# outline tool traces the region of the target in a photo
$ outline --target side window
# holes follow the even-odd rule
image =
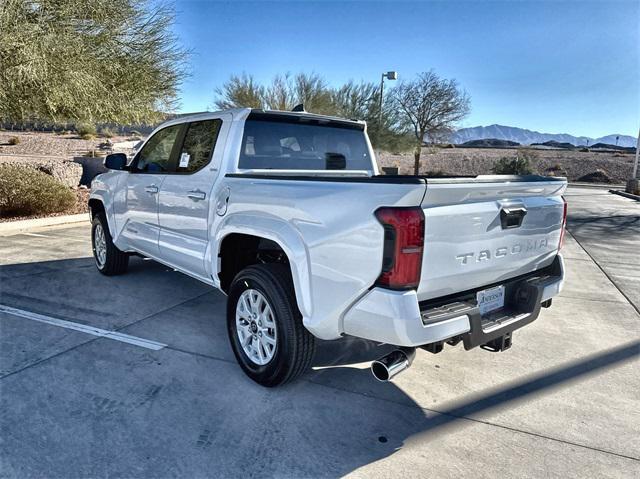
[[[190,123],[187,130],[178,160],[177,172],[192,173],[206,166],[211,160],[215,144],[221,127],[222,121],[217,119]]]
[[[182,125],[175,125],[163,129],[159,131],[149,139],[137,156],[133,170],[135,172],[166,172],[170,170],[171,153],[176,139]]]

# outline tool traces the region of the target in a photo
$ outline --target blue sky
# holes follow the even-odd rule
[[[189,61],[191,76],[184,84],[181,91],[182,111],[204,111],[213,105],[214,90],[232,74],[249,73],[265,83],[278,73],[317,72],[336,85],[351,79],[378,82],[382,71],[398,70],[400,78],[410,78],[419,72],[433,69],[443,77],[456,78],[472,98],[472,113],[460,126],[500,124],[553,133],[566,133],[596,137],[613,133],[637,136],[640,123],[640,1],[450,1],[376,2],[354,1],[235,2],[176,0],[177,22],[175,30],[184,46],[194,51]]]

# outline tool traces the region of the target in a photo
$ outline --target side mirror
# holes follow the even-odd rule
[[[107,155],[104,161],[104,165],[107,169],[114,170],[124,170],[126,166],[127,162],[127,156],[123,153],[116,153]]]

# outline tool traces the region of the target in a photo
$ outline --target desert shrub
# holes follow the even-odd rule
[[[601,169],[596,169],[596,170],[580,177],[577,181],[582,182],[603,183],[605,184],[614,182],[607,172]]]
[[[387,175],[398,175],[399,173],[399,168],[395,166],[382,166],[381,168],[382,174]]]
[[[519,175],[525,175],[534,173],[531,163],[537,159],[537,155],[533,151],[526,149],[519,149],[516,158],[504,157],[502,158],[495,163],[492,170],[494,174]]]
[[[100,135],[105,138],[111,138],[115,136],[115,132],[111,129],[107,127],[105,127],[100,130]]]
[[[20,142],[20,138],[15,136],[9,138],[8,143],[10,145],[18,145]]]
[[[517,151],[517,158],[526,160],[527,162],[531,163],[535,163],[538,159],[538,151],[537,153],[534,149],[528,148],[519,148]]]
[[[495,163],[492,170],[494,174],[517,175],[524,175],[532,173],[532,169],[527,159],[518,157],[514,158],[503,157]]]
[[[425,171],[424,176],[435,178],[454,177],[460,175],[456,175],[440,170],[435,170],[431,171]]]
[[[564,168],[560,165],[555,165],[551,167],[550,167],[543,171],[546,176],[564,177],[568,177],[568,174],[565,168]]]
[[[81,138],[86,139],[87,136],[94,137],[97,133],[95,125],[91,123],[78,123],[80,124],[76,125],[76,130],[78,134],[79,134]]]
[[[76,198],[72,190],[45,173],[29,168],[12,164],[0,164],[0,217],[21,216],[55,213],[68,209],[74,205]]]

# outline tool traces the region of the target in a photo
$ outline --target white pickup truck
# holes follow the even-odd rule
[[[315,339],[332,340],[348,335],[397,346],[393,352],[372,363],[372,371],[379,380],[388,380],[411,364],[417,347],[437,354],[445,344],[499,351],[509,348],[513,331],[535,320],[563,286],[564,268],[560,253],[566,216],[565,179],[536,176],[488,176],[441,178],[380,175],[364,123],[304,113],[241,109],[184,116],[165,123],[154,131],[130,161],[122,154],[109,155],[104,162],[109,171],[93,180],[90,201],[93,250],[97,267],[105,276],[124,273],[131,254],[146,256],[222,290],[228,295],[227,322],[229,338],[239,364],[249,377],[264,386],[276,386],[300,376],[312,363]]]

